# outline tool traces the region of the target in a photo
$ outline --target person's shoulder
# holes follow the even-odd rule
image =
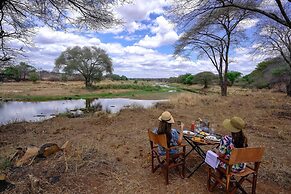
[[[226,136],[223,136],[222,140],[226,142],[232,142],[232,137],[228,135],[224,135]]]
[[[157,134],[158,130],[158,128],[154,128],[153,127],[152,132]]]
[[[174,128],[172,128],[171,132],[174,133],[178,133],[178,130]]]

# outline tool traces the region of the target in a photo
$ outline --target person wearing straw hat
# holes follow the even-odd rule
[[[170,112],[169,111],[165,111],[159,116],[158,121],[159,119],[159,127],[154,129],[154,133],[161,134],[166,134],[167,139],[167,143],[169,147],[172,146],[180,145],[182,143],[183,133],[184,124],[182,122],[180,126],[181,128],[180,134],[178,134],[177,130],[173,128],[172,129],[172,124],[175,124],[174,119]],[[160,155],[165,155],[166,153],[163,147],[159,146],[158,150]],[[170,150],[170,154],[174,154],[178,152],[176,151],[178,150],[172,149]]]
[[[230,119],[225,119],[223,122],[223,127],[228,130],[231,134],[232,135],[227,135],[222,138],[218,149],[218,154],[219,156],[224,158],[225,159],[229,159],[232,149],[236,148],[240,148],[247,147],[247,139],[244,135],[243,130],[245,127],[245,122],[242,118],[234,116]],[[232,170],[233,172],[237,172],[241,171],[245,169],[246,165],[245,163],[239,163],[232,166]],[[220,166],[224,168],[226,168],[226,164],[222,162],[220,162]]]

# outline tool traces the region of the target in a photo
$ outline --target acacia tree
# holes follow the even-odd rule
[[[291,29],[291,0],[272,0],[268,1],[264,0],[202,0],[194,1],[184,0],[176,1],[173,11],[177,17],[175,19],[178,21],[182,21],[187,25],[192,24],[194,19],[201,16],[206,14],[210,14],[218,10],[229,8],[234,8],[248,11],[252,13],[252,17],[259,18],[259,19],[272,24],[280,28],[286,28],[285,32]],[[290,97],[291,95],[291,81],[287,86],[287,92]],[[278,51],[278,49],[276,48],[271,51]],[[286,42],[282,44],[282,45],[286,45]],[[282,52],[278,52],[282,55]],[[282,56],[284,59],[286,57]],[[192,20],[189,20],[190,17]]]
[[[231,71],[227,73],[227,77],[230,83],[230,85],[231,87],[234,83],[242,74],[243,73],[235,71]]]
[[[10,60],[22,51],[22,48],[13,48],[10,42],[15,41],[25,43],[30,43],[29,38],[32,35],[34,27],[49,26],[55,29],[64,29],[73,27],[87,29],[94,29],[107,28],[114,24],[120,23],[120,20],[115,18],[112,12],[112,6],[116,3],[126,1],[124,0],[46,0],[31,0],[27,1],[9,0],[1,0],[0,3],[0,65],[6,64]]]
[[[237,25],[249,15],[246,11],[242,11],[235,9],[226,8],[224,9],[217,10],[209,14],[209,13],[196,18],[196,24],[185,33],[178,41],[175,48],[175,55],[183,55],[187,56],[198,50],[199,50],[201,55],[208,57],[218,73],[221,90],[221,95],[226,97],[227,93],[227,75],[229,63],[229,54],[231,45],[236,43],[238,39],[241,32],[236,29]],[[194,19],[190,17],[188,21],[190,24],[189,20]],[[184,17],[184,22],[187,21]]]
[[[261,16],[265,16],[265,18],[285,26],[291,28],[291,0],[198,0],[194,1],[188,0],[180,0],[174,3],[174,10],[175,14],[183,15],[183,19],[191,17],[192,18],[209,13],[211,13],[215,10],[223,9],[228,8],[234,8],[248,11],[258,15],[257,17]],[[177,19],[182,19],[178,17]]]
[[[103,73],[112,73],[112,60],[104,50],[100,48],[94,47],[82,47],[76,46],[72,48],[68,48],[64,51],[61,54],[55,61],[55,65],[57,69],[63,68],[63,71],[69,74],[76,73],[80,73],[84,77],[85,81],[85,86],[88,87],[92,86],[93,81],[100,80]]]
[[[205,71],[207,72],[202,72],[195,75],[194,78],[194,83],[197,83],[202,84],[204,89],[210,88],[209,87],[209,86],[212,82],[212,81],[216,79],[215,73],[214,75],[212,72],[209,72]]]
[[[273,22],[264,22],[264,25],[262,25],[260,35],[260,40],[261,44],[260,48],[264,50],[270,51],[273,53],[280,55],[288,65],[290,67],[287,69],[285,69],[289,75],[290,78],[288,83],[286,83],[286,87],[287,95],[291,97],[291,28],[286,27]]]
[[[36,68],[24,62],[20,62],[19,65],[16,66],[16,67],[19,71],[20,75],[20,79],[25,80],[26,80],[26,79],[29,74],[29,73],[37,71],[36,70]]]

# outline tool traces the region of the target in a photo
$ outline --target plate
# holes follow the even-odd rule
[[[185,131],[184,129],[183,134],[191,136],[194,136],[196,134],[194,132],[186,130]]]
[[[216,138],[218,137],[210,135],[208,136],[206,136],[205,139],[211,141],[219,142],[221,140]]]

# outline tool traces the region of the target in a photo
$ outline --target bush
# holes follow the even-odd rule
[[[33,82],[33,83],[37,83],[35,82],[39,80],[39,75],[35,72],[33,72],[29,74],[29,80]]]
[[[68,81],[68,76],[66,74],[62,74],[61,77],[61,81],[66,82]]]
[[[190,74],[190,75],[186,77],[186,78],[183,82],[184,84],[188,84],[189,85],[193,84],[193,82],[194,76]]]

